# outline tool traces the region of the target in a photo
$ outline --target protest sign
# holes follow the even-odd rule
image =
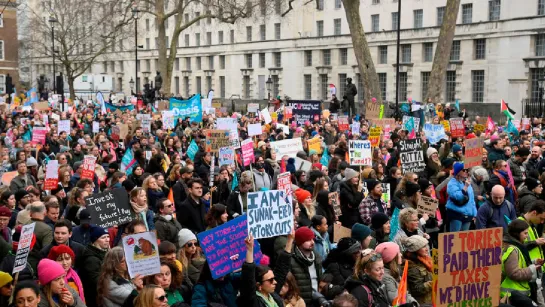
[[[329,205],[333,207],[336,217],[338,217],[342,215],[342,210],[341,212],[339,197],[338,192],[333,192],[328,194],[329,204]]]
[[[323,110],[322,113],[322,118],[327,119],[329,119],[330,113],[330,111],[326,109],[327,110]]]
[[[261,110],[261,115],[266,124],[269,124],[272,120],[272,118],[271,118],[269,110],[267,108],[263,108],[265,109]]]
[[[244,241],[248,235],[247,220],[247,215],[245,214],[207,231],[202,232],[196,235],[207,260],[213,279],[217,279],[241,268],[245,260],[246,248]],[[263,256],[257,240],[254,243],[254,262],[258,264]],[[237,256],[236,260],[231,259]]]
[[[340,131],[345,131],[349,130],[349,125],[348,116],[339,116],[338,119],[338,126]]]
[[[475,124],[474,126],[474,130],[475,132],[479,132],[483,133],[485,130],[485,126],[482,124]]]
[[[390,233],[389,237],[390,241],[394,241],[395,235],[397,234],[399,227],[399,215],[400,211],[399,208],[395,207],[391,218],[390,219]]]
[[[294,163],[296,170],[301,170],[305,172],[309,172],[311,170],[312,164],[310,161],[304,159],[298,158],[300,157],[295,157],[295,163]]]
[[[368,138],[371,143],[372,148],[373,147],[375,147],[379,146],[380,142],[380,137],[382,130],[380,127],[372,127],[371,129],[370,127],[369,137],[370,138]]]
[[[444,120],[440,122],[444,127],[445,132],[450,132],[450,124],[448,120]]]
[[[389,205],[390,203],[390,184],[388,183],[381,183],[383,192],[382,193],[381,199]]]
[[[205,152],[210,152],[214,153],[218,152],[220,147],[229,147],[231,143],[229,137],[229,130],[204,130],[204,134],[206,137],[205,148]]]
[[[249,103],[247,106],[247,112],[252,113],[257,113],[259,109],[259,104],[257,103]]]
[[[117,142],[120,138],[120,127],[118,126],[113,126],[111,129],[111,136],[113,140],[117,140]]]
[[[272,151],[273,149],[276,154],[277,160],[280,161],[285,154],[289,157],[295,157],[298,152],[303,150],[301,138],[296,138],[294,139],[289,139],[272,142],[270,142],[270,146]]]
[[[158,246],[157,240],[155,232],[146,232],[142,233],[127,235],[122,239],[123,243],[123,248],[128,271],[131,278],[134,278],[137,274],[144,276],[152,275],[160,273],[161,267]]]
[[[372,124],[376,126],[377,127],[381,127],[383,131],[385,131],[385,127],[389,125],[391,127],[395,127],[396,123],[394,118],[383,118],[381,119],[373,119],[371,120]]]
[[[59,136],[60,134],[60,133],[64,131],[65,132],[68,134],[70,133],[70,120],[60,120],[58,123],[58,130],[57,132]]]
[[[284,172],[286,173],[279,174],[277,178],[277,189],[281,191],[284,191],[285,194],[288,199],[288,204],[292,204],[293,196],[291,184],[291,173],[289,172]]]
[[[380,116],[380,111],[382,104],[381,104],[374,102],[367,102],[366,105],[365,118],[368,119],[378,119]]]
[[[44,184],[44,190],[48,190],[50,191],[58,188],[58,160],[49,160],[47,163],[46,168],[46,172]]]
[[[37,110],[41,111],[45,111],[49,110],[49,105],[47,101],[41,101],[43,102],[38,102],[33,104],[34,109]]]
[[[128,223],[132,221],[132,218],[130,212],[130,207],[128,195],[124,188],[116,189],[97,194],[93,194],[85,198],[86,206],[90,213],[91,217],[91,224],[94,224],[104,228],[108,228],[116,225],[120,225]]]
[[[148,117],[146,117],[142,118],[141,123],[143,132],[145,133],[149,133],[151,130],[151,119],[148,114]]]
[[[282,129],[283,133],[286,135],[290,134],[289,133],[289,127],[286,125],[280,124],[275,125],[277,126],[277,129]]]
[[[92,130],[93,133],[98,133],[100,129],[99,122],[95,121],[93,121],[93,125]]]
[[[46,140],[46,135],[47,131],[46,127],[33,127],[32,132],[32,142],[36,144],[40,144],[44,145]]]
[[[195,140],[192,140],[188,148],[187,153],[188,157],[193,161],[194,161],[195,156],[199,149],[198,145],[196,144]]]
[[[292,204],[287,202],[285,191],[273,190],[248,193],[248,209],[247,213],[248,217],[248,231],[257,239],[273,237],[288,234],[294,229],[294,224]]]
[[[399,143],[400,154],[401,166],[404,173],[410,172],[419,173],[424,172],[426,165],[424,162],[421,140],[419,139],[414,139],[412,140],[401,140]]]
[[[201,99],[200,94],[196,94],[196,95],[187,100],[179,100],[174,98],[170,98],[170,110],[174,112],[175,120],[179,118],[186,119],[184,118],[189,117],[191,122],[198,122],[196,123],[202,122],[202,117],[203,109],[201,103]]]
[[[420,118],[416,117],[415,117],[404,115],[402,121],[402,127],[405,127],[408,122],[411,121],[411,118],[414,122],[414,128],[415,132],[418,132],[420,128]]]
[[[355,135],[360,135],[360,123],[358,122],[353,122],[353,124],[351,126],[352,130],[352,134]]]
[[[255,160],[253,148],[253,143],[251,139],[247,139],[241,142],[242,157],[244,166],[247,166],[254,162]]]
[[[60,121],[60,116],[58,114],[52,113],[51,115],[52,119],[53,119],[58,122]]]
[[[81,173],[81,179],[88,179],[93,180],[95,172],[95,167],[97,158],[95,156],[89,155],[85,155],[87,156],[84,156],[83,164],[82,165],[83,169]]]
[[[234,149],[230,147],[223,147],[219,149],[219,154],[218,158],[219,162],[219,166],[226,165],[234,165],[235,155]]]
[[[490,228],[489,229],[475,230],[439,234],[437,292],[435,305],[438,307],[479,305],[480,306],[498,306],[500,297],[500,284],[502,280],[502,252],[503,228]]]
[[[370,141],[356,140],[349,140],[349,165],[372,165],[372,158],[371,145]]]
[[[428,214],[431,218],[431,216],[435,216],[437,208],[439,203],[437,199],[430,197],[425,196],[421,196],[421,200],[418,202],[417,207],[418,212],[423,215]]]
[[[298,125],[299,126],[303,126],[307,120],[312,123],[314,121],[319,121],[321,114],[321,102],[314,100],[289,100],[286,105],[292,108],[292,112],[295,119]]]
[[[430,124],[425,122],[424,126],[423,131],[424,129],[425,136],[431,144],[435,144],[439,143],[441,139],[448,139],[444,129],[444,126],[439,124],[437,125]]]
[[[530,130],[531,125],[530,122],[530,118],[522,118],[522,123],[521,121],[522,127],[522,129],[526,130]]]
[[[20,272],[26,267],[28,256],[30,252],[32,240],[36,223],[35,222],[22,226],[20,237],[15,257],[12,273],[13,274]]]
[[[520,130],[521,128],[521,121],[519,120],[512,120],[513,125],[518,129],[516,130]]]
[[[158,105],[157,109],[159,112],[168,110],[170,109],[170,105],[169,101],[163,100],[159,101],[158,100]]]
[[[321,139],[320,137],[314,137],[314,138],[307,140],[308,145],[308,149],[310,154],[314,153],[318,154],[322,154]]]
[[[240,148],[239,140],[238,127],[238,123],[236,118],[217,118],[216,123],[218,131],[219,130],[228,130],[229,132],[229,138],[231,142],[231,147],[235,149]]]
[[[49,125],[49,118],[47,114],[43,114],[42,116],[42,120],[45,126],[46,124],[46,126]]]
[[[351,237],[351,229],[343,226],[336,223],[333,224],[334,227],[333,232],[334,236],[333,241],[335,243],[339,242],[340,239],[345,238]]]
[[[262,128],[261,124],[249,124],[248,127],[248,134],[250,137],[263,134],[262,133]]]
[[[129,132],[129,128],[127,124],[119,124],[118,126],[120,130],[119,133],[120,140],[121,138],[123,141]]]
[[[451,118],[450,121],[450,127],[451,135],[453,138],[456,137],[464,137],[465,135],[465,130],[463,122],[463,118]]]
[[[172,111],[162,111],[162,117],[163,129],[174,129],[174,117],[175,119],[174,112]]]
[[[468,169],[475,166],[480,166],[482,163],[482,148],[484,148],[484,142],[483,138],[475,138],[471,139],[465,139],[465,148],[464,163],[464,167]]]

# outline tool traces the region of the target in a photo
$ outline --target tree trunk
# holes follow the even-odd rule
[[[76,98],[74,84],[75,78],[69,77],[67,77],[67,79],[69,87],[70,99],[72,99],[73,102]]]
[[[433,64],[428,87],[427,97],[422,97],[426,102],[430,101],[434,103],[438,103],[442,102],[442,96],[446,71],[450,58],[451,49],[456,27],[456,22],[461,0],[448,0],[447,2],[439,37],[435,51],[434,61]]]
[[[364,89],[358,89],[359,94],[363,92],[364,102],[370,102],[373,97],[377,98],[377,102],[382,103],[382,97],[378,80],[378,78],[366,38],[359,11],[360,0],[342,0],[350,31],[355,55],[357,60],[359,71],[363,81]]]
[[[163,79],[162,87],[161,92],[167,95],[170,95],[171,84],[172,74],[172,66],[170,69],[170,74],[167,65],[167,49],[166,34],[164,4],[164,0],[156,0],[156,8],[158,31],[158,59],[159,71]]]

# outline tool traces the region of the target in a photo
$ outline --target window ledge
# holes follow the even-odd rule
[[[414,65],[414,63],[399,63],[400,67],[401,66],[413,67]],[[393,67],[396,67],[397,65],[397,63],[392,64]]]
[[[459,65],[463,64],[463,61],[459,60],[451,60],[450,59],[449,64],[454,64]]]

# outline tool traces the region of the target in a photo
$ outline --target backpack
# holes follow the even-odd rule
[[[508,201],[507,201],[509,213],[510,215],[515,209],[512,203]],[[492,218],[493,214],[493,209],[490,205],[486,204],[489,206],[489,210],[488,219]]]
[[[374,306],[374,302],[373,297],[371,294],[371,290],[365,285],[362,285],[362,286],[365,290],[367,293],[369,305],[369,307],[373,307]]]

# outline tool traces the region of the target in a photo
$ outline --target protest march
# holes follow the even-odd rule
[[[442,306],[446,307],[544,306],[543,286],[545,199],[542,183],[545,179],[545,122],[538,118],[520,118],[515,122],[513,113],[502,119],[482,118],[446,104],[433,104],[398,114],[389,114],[389,107],[373,100],[361,104],[362,114],[347,114],[332,101],[273,99],[266,104],[252,103],[237,111],[197,95],[165,99],[149,104],[137,100],[118,108],[101,95],[99,101],[67,101],[49,100],[31,103],[24,97],[10,104],[0,104],[0,306],[303,306]],[[158,304],[148,305],[140,303],[151,296]],[[25,305],[24,293],[35,304]],[[153,289],[163,289],[159,297]]]

